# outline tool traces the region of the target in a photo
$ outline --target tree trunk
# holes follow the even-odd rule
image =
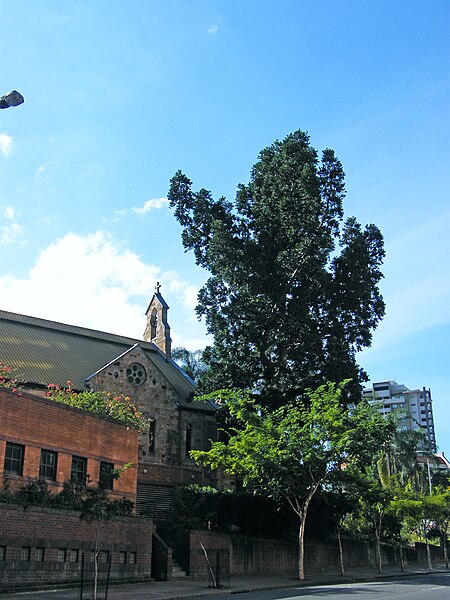
[[[209,558],[208,553],[197,532],[194,528],[193,531],[196,537],[198,542],[202,549],[212,580],[213,588],[217,588],[217,580],[210,562]]]
[[[376,518],[374,520],[375,527],[376,545],[376,551],[378,567],[378,573],[382,575],[382,569],[381,546],[381,525],[382,523],[381,518],[381,516],[378,524]]]
[[[403,546],[401,534],[399,536],[399,557],[400,569],[402,573],[404,570],[404,561]]]
[[[303,581],[305,577],[304,570],[304,543],[305,523],[305,519],[306,515],[304,512],[303,517],[299,517],[300,520],[298,536],[298,579]]]
[[[337,532],[339,549],[340,567],[340,574],[343,578],[345,574],[344,566],[343,551],[341,535],[341,529],[339,526]]]
[[[446,533],[447,527],[442,526],[444,527],[441,527],[441,544],[443,552],[443,556],[445,563],[446,568],[448,569],[449,567],[448,555],[447,542],[447,535]]]
[[[319,482],[316,482],[312,488],[309,491],[308,495],[303,504],[302,507],[297,498],[294,501],[288,500],[295,513],[298,515],[299,519],[298,542],[298,578],[303,581],[305,577],[304,568],[304,540],[306,520],[309,504],[319,486]]]
[[[422,521],[422,529],[423,537],[425,541],[426,549],[427,564],[427,568],[431,571],[433,567],[432,568],[431,549],[430,551],[428,536],[427,537],[428,524],[427,522],[424,518]]]
[[[99,542],[100,522],[100,518],[97,522],[96,536],[95,540],[94,561],[94,583],[93,596],[93,600],[97,600],[98,582],[98,578],[99,556]]]

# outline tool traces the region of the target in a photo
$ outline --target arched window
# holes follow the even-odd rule
[[[156,337],[157,323],[157,312],[156,308],[153,308],[151,315],[150,322],[151,329],[150,338],[152,339]]]
[[[191,424],[187,424],[186,427],[186,456],[189,456],[189,453],[192,449],[192,428]]]
[[[148,438],[148,443],[149,441],[148,448],[149,454],[154,454],[155,452],[155,446],[156,422],[154,418],[150,418],[150,424]]]

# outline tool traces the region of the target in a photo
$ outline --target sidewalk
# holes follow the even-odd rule
[[[205,596],[225,596],[258,590],[346,583],[357,581],[372,581],[378,579],[394,578],[426,574],[431,573],[425,568],[407,568],[403,573],[398,568],[386,567],[382,575],[378,574],[375,569],[350,570],[343,578],[337,573],[315,573],[307,574],[305,581],[300,581],[293,575],[232,577],[229,583],[229,587],[218,589],[209,588],[207,581],[194,581],[187,578],[173,580],[166,582],[154,582],[111,586],[108,595],[108,600],[183,600]],[[0,600],[79,600],[79,589],[55,590],[50,589],[45,591],[12,593],[0,594]],[[104,590],[103,586],[99,589],[98,600],[104,600]],[[83,597],[87,600],[93,595],[87,588]],[[445,568],[433,569],[433,573],[447,572]]]

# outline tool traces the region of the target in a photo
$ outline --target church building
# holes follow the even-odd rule
[[[159,283],[146,311],[147,322],[142,340],[32,317],[0,310],[0,362],[13,368],[17,379],[27,393],[44,396],[50,383],[65,387],[70,380],[76,390],[106,391],[128,396],[139,410],[151,421],[149,431],[139,433],[137,475],[137,512],[156,519],[163,519],[168,516],[172,492],[175,487],[192,483],[203,485],[216,485],[214,474],[196,465],[189,457],[190,449],[207,449],[211,439],[215,439],[216,431],[215,407],[212,403],[193,401],[194,381],[171,359],[171,341],[168,320],[168,306],[161,294]],[[0,440],[2,435],[0,423]]]

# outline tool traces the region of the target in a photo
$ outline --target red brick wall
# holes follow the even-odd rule
[[[79,581],[81,569],[81,554],[85,553],[85,571],[87,579],[92,579],[92,569],[91,552],[95,547],[97,524],[80,520],[78,513],[71,511],[61,511],[32,507],[25,511],[17,507],[0,504],[0,545],[6,548],[5,560],[0,563],[0,590],[23,588],[51,583],[67,583]],[[107,551],[111,557],[111,574],[113,580],[133,580],[148,579],[151,574],[151,556],[153,524],[150,520],[139,518],[117,518],[100,522],[99,535],[99,547],[101,551]],[[78,558],[77,562],[57,561],[58,549],[78,550]],[[31,547],[30,561],[21,560],[21,547]],[[44,562],[36,561],[36,547],[44,548]],[[128,561],[122,565],[119,561],[121,552],[126,554]],[[136,563],[129,563],[132,553],[136,558]],[[106,573],[106,565],[103,565],[103,577]]]
[[[48,482],[51,488],[58,489],[64,481],[70,479],[72,455],[87,457],[87,471],[93,485],[98,484],[100,461],[111,462],[117,468],[123,467],[126,463],[133,463],[132,467],[125,470],[114,484],[114,495],[135,501],[137,473],[138,447],[138,431],[92,414],[27,393],[17,393],[7,390],[0,390],[0,478],[3,477],[5,445],[7,441],[21,444],[25,446],[23,477],[8,475],[13,489],[32,478],[39,478],[40,450],[45,449],[58,452],[57,478],[55,483]]]

